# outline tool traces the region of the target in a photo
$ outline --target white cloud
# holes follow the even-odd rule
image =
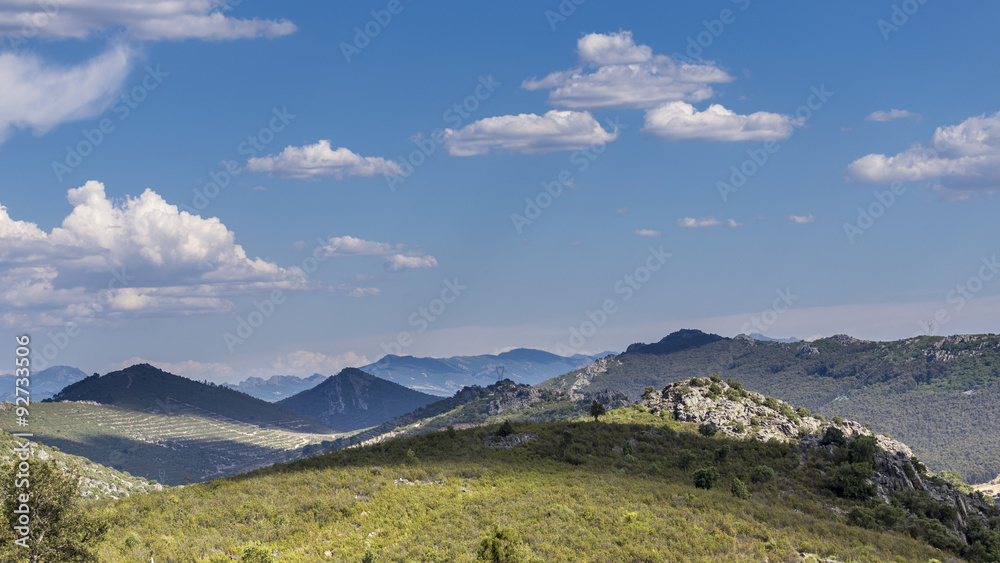
[[[347,367],[359,367],[371,363],[365,356],[356,354],[352,351],[333,356],[329,356],[323,353],[300,350],[280,356],[273,362],[272,367],[274,373],[292,375],[307,376],[316,373],[327,375],[333,375]]]
[[[882,110],[878,110],[868,115],[864,121],[885,122],[897,119],[910,118],[908,119],[920,120],[922,116],[918,114],[906,110],[892,109],[888,111]]]
[[[662,232],[656,230],[646,229],[640,229],[635,231],[636,236],[644,237],[653,238],[662,236]]]
[[[63,122],[89,118],[100,114],[111,105],[132,67],[133,56],[130,48],[118,46],[75,66],[61,67],[48,63],[31,54],[0,53],[0,84],[6,85],[0,95],[0,144],[17,129],[30,129],[36,134],[43,134]]]
[[[322,247],[317,251],[321,254],[328,257],[359,256],[375,256],[382,257],[385,262],[386,269],[390,271],[400,271],[405,269],[428,268],[433,268],[438,266],[436,258],[402,244],[391,244],[369,241],[349,236],[329,238],[329,246]]]
[[[791,135],[795,126],[802,122],[786,115],[764,112],[757,112],[747,115],[740,115],[718,104],[712,104],[704,111],[699,112],[690,104],[680,101],[675,101],[647,111],[645,115],[644,131],[668,141],[685,140],[728,141],[765,141],[782,139]]]
[[[578,54],[581,62],[596,66],[620,64],[642,63],[650,61],[653,57],[651,47],[644,45],[635,45],[631,31],[621,31],[617,33],[605,34],[591,33],[578,40]]]
[[[814,222],[815,218],[811,213],[805,216],[789,215],[789,221],[796,224],[808,224]]]
[[[556,151],[581,149],[596,144],[602,144],[615,140],[618,135],[617,130],[611,132],[605,131],[589,112],[580,112],[552,110],[541,116],[534,114],[505,115],[481,119],[458,130],[446,129],[444,139],[449,154],[453,156],[467,156],[488,154],[491,150],[526,153],[543,153]]]
[[[288,146],[279,155],[251,158],[248,163],[248,169],[253,172],[267,172],[281,176],[304,179],[309,179],[321,176],[333,176],[338,179],[348,176],[369,176],[403,173],[399,163],[379,157],[363,157],[344,147],[332,149],[329,140],[321,140],[314,144],[298,147]]]
[[[717,219],[713,216],[709,216],[699,219],[688,217],[677,220],[677,225],[686,228],[694,228],[713,227],[725,225],[731,227],[738,227],[744,224],[733,219],[729,219],[724,222]]]
[[[215,0],[148,0],[141,2],[130,0],[59,0],[51,2],[37,2],[17,1],[0,3],[0,35],[21,36],[27,27],[40,37],[48,39],[86,38],[104,31],[122,29],[125,37],[132,40],[183,40],[187,39],[224,40],[280,37],[295,32],[297,26],[286,20],[242,19],[228,16],[222,13],[228,9],[226,3]]]
[[[979,190],[990,192],[1000,189],[1000,111],[990,116],[983,115],[971,117],[957,125],[936,128],[929,145],[915,144],[908,149],[893,156],[882,154],[869,154],[854,161],[846,168],[845,177],[852,182],[888,185],[897,182],[910,182],[936,179],[940,181],[939,189],[957,193]]]
[[[597,68],[591,72],[580,68],[552,73],[541,79],[527,79],[521,86],[528,90],[551,89],[548,100],[554,105],[572,109],[615,107],[650,108],[671,101],[701,101],[715,96],[711,85],[733,81],[732,77],[712,63],[681,64],[664,55],[654,55],[650,47],[635,44],[630,31],[622,31],[611,34],[589,34],[578,40],[577,49],[581,63]]]
[[[17,309],[33,308],[73,319],[93,319],[99,313],[105,315],[141,312],[184,314],[229,311],[233,305],[224,296],[276,288],[295,288],[302,273],[298,268],[285,269],[265,260],[248,258],[243,248],[235,242],[235,235],[216,218],[205,219],[180,210],[149,189],[139,196],[118,201],[108,200],[102,183],[91,181],[81,187],[68,190],[68,199],[73,209],[60,226],[48,233],[29,222],[13,220],[5,208],[0,207],[0,304]]]

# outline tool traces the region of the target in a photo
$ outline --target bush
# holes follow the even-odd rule
[[[823,445],[832,445],[842,447],[846,445],[846,439],[843,431],[839,428],[835,426],[829,426],[825,431],[821,443]]]
[[[714,454],[716,461],[721,462],[725,461],[728,457],[731,451],[730,445],[726,444],[714,450]]]
[[[696,470],[693,475],[694,479],[694,483],[696,487],[704,489],[711,489],[720,476],[718,472],[713,466]]]
[[[722,382],[722,378],[717,374],[713,373],[710,377],[710,380],[714,383],[720,383]]]
[[[655,392],[655,388],[652,386],[647,386],[644,391],[642,397],[643,400],[648,400],[652,398]]]
[[[529,552],[517,532],[508,528],[494,528],[489,535],[481,540],[477,555],[480,560],[495,563],[520,563],[529,561]]]
[[[377,555],[374,550],[370,547],[368,547],[365,552],[361,560],[361,563],[377,563],[378,560]]]
[[[684,449],[679,452],[678,461],[678,465],[681,469],[685,470],[689,469],[698,458],[698,457],[692,450]]]
[[[811,411],[810,411],[804,407],[799,407],[795,412],[797,415],[803,418],[811,417],[812,415]]]
[[[697,378],[692,378],[690,381],[690,385],[697,387],[703,387],[708,385],[708,383],[704,380]]]
[[[843,424],[844,423],[844,419],[838,416],[834,416],[832,419],[833,423],[838,426]]]
[[[736,497],[742,499],[749,499],[751,495],[746,485],[743,481],[738,478],[734,478],[731,488],[731,493]]]
[[[253,541],[243,545],[241,552],[241,557],[240,561],[246,563],[275,563],[276,560],[271,551],[267,549],[264,545],[257,541]]]
[[[876,452],[880,449],[874,436],[862,435],[854,438],[848,445],[848,460],[852,463],[873,463]]]
[[[604,405],[595,399],[592,403],[590,407],[590,415],[594,417],[595,422],[598,421],[599,417],[606,414],[606,409]]]
[[[713,436],[717,433],[717,429],[712,425],[707,423],[699,426],[698,429],[699,433],[704,436],[709,437]]]
[[[405,463],[413,465],[419,463],[419,459],[417,457],[413,449],[408,449],[405,455],[406,455],[405,459]]]
[[[741,433],[745,431],[745,426],[742,422],[738,421],[733,421],[731,425],[736,432]]]
[[[510,420],[508,419],[503,422],[498,429],[495,435],[502,438],[514,434],[515,430]]]
[[[827,486],[839,496],[861,500],[867,499],[874,495],[876,491],[875,485],[867,482],[875,475],[872,466],[866,463],[846,463],[836,467],[832,474],[828,479]]]
[[[773,397],[769,396],[765,398],[763,405],[775,411],[780,411],[780,407],[778,401]]]
[[[774,469],[766,465],[757,465],[750,471],[750,480],[756,483],[764,483],[773,480],[776,476]]]

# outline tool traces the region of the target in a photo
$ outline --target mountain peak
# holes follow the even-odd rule
[[[666,336],[658,342],[653,344],[637,343],[630,345],[624,353],[661,354],[666,354],[709,344],[724,339],[720,336],[695,329],[681,329]]]

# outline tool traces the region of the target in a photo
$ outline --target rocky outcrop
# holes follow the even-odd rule
[[[488,411],[490,415],[500,414],[506,411],[526,408],[539,401],[542,400],[541,393],[538,389],[526,384],[517,384],[508,379],[502,381],[495,385],[492,396],[489,402]]]

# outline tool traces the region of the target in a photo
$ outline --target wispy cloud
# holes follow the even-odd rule
[[[662,236],[662,232],[656,230],[646,229],[640,229],[635,231],[635,234],[641,237],[653,238]]]
[[[796,224],[807,224],[811,223],[815,221],[815,217],[811,213],[805,216],[789,215],[789,221]]]
[[[898,119],[908,119],[919,120],[923,117],[919,114],[905,110],[895,109],[889,110],[878,110],[868,115],[864,121],[885,122]]]
[[[728,219],[725,221],[721,221],[713,216],[709,216],[699,219],[688,217],[682,218],[677,220],[677,225],[686,228],[698,228],[722,226],[724,225],[730,227],[738,227],[744,224],[733,219]]]
[[[329,245],[319,248],[317,253],[329,257],[360,256],[373,256],[383,258],[387,271],[399,271],[407,269],[432,268],[439,266],[436,258],[403,244],[391,244],[376,242],[348,236],[329,238]]]

